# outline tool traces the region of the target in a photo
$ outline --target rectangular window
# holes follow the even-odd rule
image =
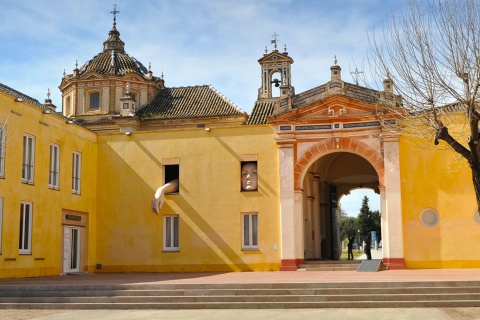
[[[258,213],[247,213],[242,215],[243,232],[242,235],[242,249],[251,250],[258,249]]]
[[[58,190],[59,186],[59,166],[60,148],[58,145],[54,144],[50,144],[50,155],[49,176],[49,188],[50,188]]]
[[[2,124],[0,124],[0,178],[3,178],[4,176],[5,153],[6,145],[6,126]]]
[[[32,223],[32,203],[28,202],[21,202],[20,218],[20,222],[19,245],[19,254],[31,254],[31,245]]]
[[[90,110],[98,110],[100,106],[100,93],[98,92],[92,92],[94,93],[90,93]]]
[[[81,182],[81,154],[77,152],[73,152],[73,156],[72,175],[72,193],[76,194],[80,194]]]
[[[179,219],[178,215],[169,215],[164,217],[164,251],[179,251]]]
[[[176,179],[179,179],[179,166],[178,164],[174,164],[172,165],[165,165],[164,168],[164,183],[167,183]]]
[[[24,134],[23,139],[23,151],[22,174],[22,182],[24,183],[33,184],[34,170],[34,158],[35,138],[32,136]]]

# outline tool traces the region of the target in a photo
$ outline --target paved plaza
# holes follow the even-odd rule
[[[389,309],[383,308],[378,309],[373,309],[272,309],[247,310],[243,309],[237,310],[71,310],[0,310],[0,319],[5,320],[73,320],[77,319],[88,320],[150,320],[154,319],[171,320],[187,319],[192,320],[243,320],[247,319],[254,320],[320,320],[370,320],[374,319],[387,320],[457,320],[480,319],[480,308],[393,308]]]
[[[333,319],[359,320],[384,319],[394,320],[419,319],[425,320],[462,319],[480,319],[480,308],[366,308],[362,309],[347,308],[343,309],[271,309],[197,310],[4,310],[0,309],[0,319],[5,320],[68,320],[76,319],[89,320],[114,320],[159,319],[167,320],[180,319],[202,320],[271,319],[287,320]],[[0,279],[0,286],[10,284],[22,285],[65,284],[162,284],[199,283],[203,284],[232,283],[305,283],[318,282],[322,283],[359,282],[399,282],[422,281],[478,281],[480,277],[480,269],[454,269],[424,270],[389,270],[377,272],[336,271],[306,272],[239,272],[217,273],[149,273],[89,274],[17,279]]]

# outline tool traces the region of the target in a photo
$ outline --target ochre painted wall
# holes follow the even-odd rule
[[[15,102],[13,96],[0,92],[0,124],[7,124],[7,133],[5,159],[5,177],[0,179],[0,196],[3,200],[3,210],[0,263],[0,278],[58,275],[62,272],[62,211],[86,212],[88,217],[87,239],[83,264],[87,270],[93,270],[95,262],[95,223],[97,171],[96,166],[96,135],[80,126],[67,124],[65,119],[51,114],[44,114],[42,110],[25,102]],[[32,202],[32,235],[31,254],[19,254],[20,210],[21,200]],[[34,173],[33,185],[21,183],[23,133],[35,136]],[[48,184],[50,149],[50,143],[58,144],[60,148],[59,190],[50,189]],[[72,194],[72,151],[82,152],[81,196]]]
[[[446,145],[442,141],[439,146],[435,146],[432,141],[426,141],[403,136],[400,140],[400,164],[405,262],[407,268],[480,268],[480,259],[477,253],[480,240],[480,224],[475,221],[474,215],[477,210],[470,169],[465,159],[458,160],[458,154],[446,149]],[[432,208],[438,212],[439,220],[435,226],[425,226],[420,219],[421,212],[427,208]]]
[[[278,153],[271,128],[266,126],[224,128],[176,130],[146,132],[135,132],[130,136],[119,134],[98,135],[98,198],[97,261],[103,268],[97,272],[239,271],[252,270],[278,270],[280,262],[280,227]],[[168,195],[159,216],[151,212],[150,203],[156,190],[163,182],[163,159],[179,157],[180,193]],[[242,212],[258,212],[259,234],[259,250],[247,251],[241,247],[242,225],[241,216]],[[240,162],[248,155],[256,155],[258,163],[259,189],[255,192],[240,192]],[[167,214],[179,214],[180,252],[163,252],[163,217]]]

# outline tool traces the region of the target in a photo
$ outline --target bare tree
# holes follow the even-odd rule
[[[439,146],[446,146],[466,161],[470,167],[478,207],[480,212],[480,140],[479,127],[480,115],[479,111],[480,69],[480,2],[476,0],[408,0],[406,7],[403,11],[394,12],[381,33],[370,36],[370,61],[373,73],[379,79],[390,79],[394,82],[395,94],[401,95],[401,102],[385,104],[383,112],[393,113],[402,120],[402,130],[408,134],[419,135]]]
[[[10,110],[6,109],[0,112],[0,162],[4,157],[4,153],[7,146],[12,147],[11,141],[17,130],[15,124],[17,118]],[[8,135],[7,132],[7,127],[8,129]]]

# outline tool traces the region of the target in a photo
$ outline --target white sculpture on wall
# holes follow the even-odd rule
[[[159,209],[161,209],[164,202],[165,196],[165,194],[174,193],[174,192],[178,192],[179,188],[179,181],[180,180],[176,179],[169,182],[158,188],[151,202],[151,208],[154,213],[159,214]]]
[[[241,171],[241,185],[242,191],[254,191],[258,189],[257,165],[257,163],[256,162],[246,162],[242,164]]]

